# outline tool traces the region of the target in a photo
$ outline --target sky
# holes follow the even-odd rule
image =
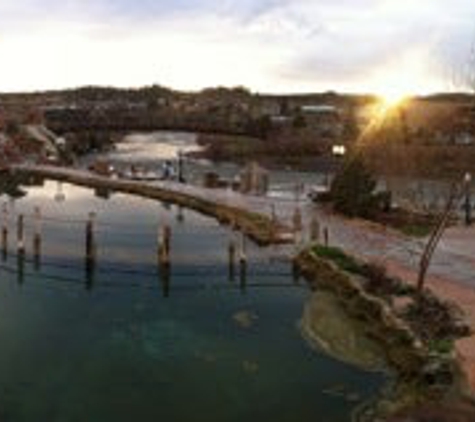
[[[475,0],[90,0],[0,0],[0,92],[29,91],[93,85],[132,87],[156,84],[182,90],[196,90],[212,86],[246,86],[254,92],[279,93],[313,92],[333,90],[343,92],[370,92],[384,95],[416,94],[465,89],[472,47],[475,43]]]

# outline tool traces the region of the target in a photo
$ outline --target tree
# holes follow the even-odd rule
[[[456,184],[455,183],[451,185],[450,194],[443,211],[440,215],[434,228],[425,246],[419,263],[419,267],[417,283],[417,290],[419,298],[421,298],[425,283],[425,279],[432,257],[439,242],[448,224],[451,214],[459,196],[460,195]]]
[[[441,213],[433,230],[425,246],[420,259],[417,283],[417,290],[419,298],[421,298],[425,283],[426,275],[433,255],[449,222],[452,211],[458,202],[462,194],[459,188],[459,183],[453,182],[450,189],[450,193],[444,209]],[[472,92],[475,92],[475,43],[473,43],[468,56],[467,65],[461,75],[461,82],[464,88]]]
[[[355,154],[348,157],[342,168],[336,175],[331,184],[330,193],[334,206],[335,210],[349,216],[355,216],[368,217],[374,210],[378,202],[377,197],[374,193],[377,183],[375,177],[366,165],[361,154]]]

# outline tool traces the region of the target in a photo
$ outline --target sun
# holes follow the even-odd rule
[[[393,90],[395,91],[389,91],[382,93],[378,94],[378,97],[384,108],[389,109],[397,108],[404,104],[410,99],[412,95],[408,92]]]
[[[368,76],[368,84],[370,91],[376,94],[379,98],[382,105],[388,109],[396,108],[407,102],[410,98],[436,91],[437,83],[431,69],[427,63],[430,63],[428,52],[416,49],[407,51],[406,53],[374,69]]]

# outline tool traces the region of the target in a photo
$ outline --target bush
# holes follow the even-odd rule
[[[379,264],[375,263],[368,263],[363,266],[364,275],[367,279],[366,289],[372,293],[378,294],[389,293],[392,291],[392,281],[387,275],[385,267]]]

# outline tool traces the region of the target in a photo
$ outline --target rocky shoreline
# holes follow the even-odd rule
[[[390,295],[372,292],[370,276],[356,268],[346,267],[339,262],[324,256],[319,256],[318,247],[312,246],[300,253],[295,259],[295,265],[311,286],[312,290],[328,292],[335,298],[349,318],[358,323],[365,336],[376,342],[383,354],[389,370],[394,376],[394,381],[385,393],[371,406],[365,409],[359,416],[358,420],[368,421],[379,420],[389,420],[402,412],[409,412],[422,406],[463,402],[467,401],[466,380],[462,372],[452,345],[454,339],[468,335],[470,330],[460,319],[458,312],[454,305],[443,302],[429,292],[425,292],[424,297],[426,309],[438,309],[437,313],[447,311],[445,316],[452,319],[450,327],[442,334],[438,333],[437,341],[419,329],[417,323],[419,316],[409,313],[408,309],[414,309],[414,290],[409,286],[398,284],[398,293],[394,292]],[[358,262],[359,268],[365,268],[363,263]],[[410,419],[417,421],[422,419]]]

